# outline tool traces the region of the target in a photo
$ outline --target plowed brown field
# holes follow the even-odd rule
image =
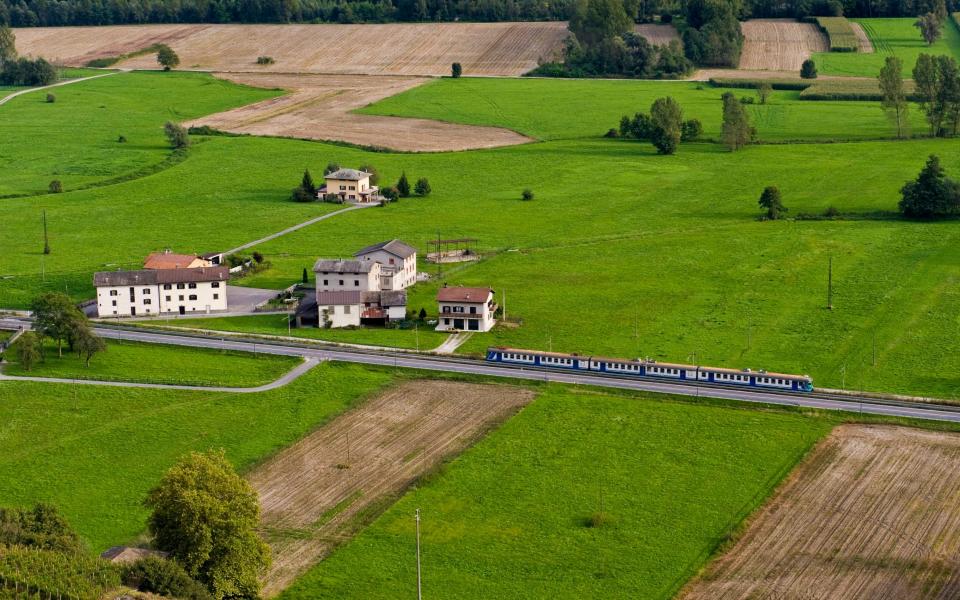
[[[449,74],[452,62],[461,62],[465,75],[519,75],[537,66],[537,60],[555,55],[568,33],[564,22],[519,23],[433,23],[345,25],[157,25],[89,27],[27,28],[15,30],[18,48],[22,54],[40,55],[68,65],[81,65],[94,58],[116,56],[138,50],[159,42],[169,44],[178,54],[183,69],[296,73],[418,75],[433,76]],[[153,55],[126,60],[119,66],[135,68],[158,68]],[[258,67],[256,58],[263,55],[271,56],[276,63]]]
[[[799,71],[803,62],[815,52],[826,52],[830,51],[828,38],[815,24],[783,19],[758,19],[740,23],[745,40],[739,65],[739,69],[777,71]]]
[[[679,41],[680,37],[676,29],[673,25],[665,24],[638,24],[634,26],[634,31],[645,38],[650,43],[656,45],[666,45],[675,40]]]
[[[217,76],[239,83],[264,88],[281,88],[292,91],[288,95],[197,119],[187,125],[207,125],[225,131],[258,135],[269,135],[321,140],[335,140],[370,146],[379,146],[404,151],[451,151],[512,145],[530,142],[530,138],[503,128],[462,125],[431,120],[352,114],[351,110],[361,107],[428,81],[424,78],[387,76],[302,75],[259,73],[218,73]]]
[[[680,595],[683,600],[776,598],[781,599],[960,599],[960,435],[895,427],[847,425],[839,427],[810,454],[755,519],[742,539]]]
[[[271,595],[281,590],[355,531],[360,511],[385,507],[384,502],[445,459],[460,452],[491,427],[512,415],[533,398],[532,391],[517,387],[433,381],[419,381],[406,384],[385,393],[337,419],[279,454],[253,472],[248,478],[260,495],[264,533],[274,552],[273,564],[266,578],[264,594]]]

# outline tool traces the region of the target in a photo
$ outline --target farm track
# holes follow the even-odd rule
[[[92,59],[117,56],[139,50],[156,43],[167,43],[181,57],[181,68],[208,71],[438,76],[449,74],[451,62],[461,62],[466,76],[518,76],[536,67],[538,60],[556,55],[568,33],[564,22],[505,22],[501,23],[424,23],[345,25],[164,25],[32,28],[15,29],[21,54],[41,54],[68,65],[82,65]],[[155,56],[146,55],[122,61],[124,68],[156,69]],[[272,56],[274,65],[256,65],[257,56]]]
[[[828,37],[815,24],[798,22],[786,19],[757,19],[740,23],[745,40],[739,66],[739,70],[760,71],[786,71],[798,73],[802,63],[814,53],[830,51]]]
[[[761,597],[854,599],[880,598],[948,599],[960,596],[960,497],[960,435],[886,426],[840,425],[804,460],[764,509],[756,516],[743,538],[680,595],[681,600],[757,598]]]
[[[263,530],[274,551],[274,561],[266,577],[265,595],[275,595],[342,542],[348,539],[370,512],[446,459],[459,453],[491,427],[503,421],[533,399],[533,391],[510,386],[433,381],[410,382],[386,392],[342,416],[278,454],[247,477],[260,495]]]
[[[228,132],[319,140],[336,140],[364,146],[386,147],[394,150],[415,152],[436,151],[455,151],[523,144],[534,140],[516,132],[502,128],[465,125],[424,119],[355,114],[354,110],[430,81],[423,77],[320,75],[255,73],[215,73],[217,77],[241,84],[267,88],[284,88],[291,94],[193,120],[187,126],[206,125]]]

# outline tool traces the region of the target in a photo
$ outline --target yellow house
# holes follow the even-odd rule
[[[325,185],[319,189],[318,194],[319,199],[331,195],[338,196],[341,201],[358,202],[362,203],[380,201],[379,188],[370,184],[371,173],[352,169],[340,169],[325,175]]]

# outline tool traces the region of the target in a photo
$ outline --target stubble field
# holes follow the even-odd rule
[[[960,550],[960,513],[957,495],[960,479],[960,435],[892,427],[844,425],[834,430],[802,464],[752,522],[742,538],[679,596],[684,600],[743,599],[764,597],[853,599],[864,598],[948,599],[960,596],[960,569],[955,558]]]
[[[798,72],[803,62],[815,53],[829,51],[829,42],[826,35],[813,23],[802,23],[786,19],[755,19],[741,23],[741,29],[745,39],[739,65],[739,69],[748,70],[789,71]]]

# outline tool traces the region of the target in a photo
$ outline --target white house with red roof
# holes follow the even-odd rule
[[[496,322],[494,316],[497,306],[494,300],[494,290],[486,287],[461,287],[445,286],[438,291],[437,298],[439,309],[437,331],[471,331],[486,332],[493,328]]]

